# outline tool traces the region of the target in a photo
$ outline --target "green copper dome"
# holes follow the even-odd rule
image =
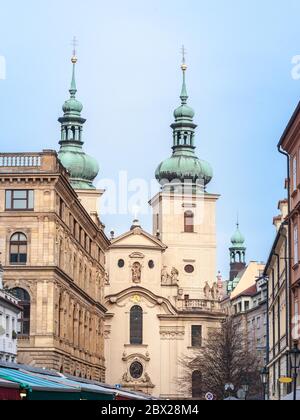
[[[182,150],[174,152],[172,157],[161,163],[158,168],[156,172],[156,179],[162,184],[167,181],[171,182],[175,180],[182,182],[189,180],[196,184],[201,178],[206,186],[212,179],[213,177],[213,171],[211,166],[208,162],[201,160],[192,152],[188,149],[186,150]]]
[[[198,158],[195,153],[195,130],[197,127],[193,121],[195,113],[193,109],[187,105],[188,97],[186,85],[186,78],[185,74],[187,67],[184,62],[182,66],[183,76],[183,83],[180,97],[181,101],[181,105],[174,111],[175,122],[170,126],[173,130],[173,155],[158,166],[155,176],[159,183],[164,186],[172,182],[176,182],[183,183],[187,181],[205,188],[205,186],[213,179],[213,169],[209,163]]]
[[[239,224],[237,224],[237,228],[235,233],[234,234],[231,239],[231,244],[232,242],[233,247],[242,248],[243,248],[245,243],[245,239],[241,232],[240,233]]]
[[[194,118],[195,114],[194,110],[190,107],[186,105],[182,105],[174,111],[174,115],[175,119],[181,119],[179,118],[186,119],[190,119],[192,120]]]
[[[62,108],[65,115],[66,114],[77,114],[79,117],[83,109],[83,105],[80,102],[73,98],[71,98],[65,102]]]
[[[76,189],[94,189],[93,181],[97,176],[99,172],[99,166],[97,161],[93,158],[86,154],[81,150],[75,146],[70,146],[67,148],[61,149],[58,155],[59,158],[64,167],[67,169],[71,176],[71,180],[72,186]]]
[[[86,121],[85,119],[81,117],[83,106],[76,98],[77,91],[75,77],[75,65],[77,62],[77,57],[72,57],[73,71],[70,93],[70,99],[65,102],[63,108],[64,116],[58,120],[61,124],[61,139],[60,143],[61,147],[58,156],[62,164],[68,171],[70,175],[70,180],[74,189],[95,189],[93,182],[97,176],[99,171],[99,166],[96,160],[84,152],[82,148],[83,144],[82,137],[83,126]]]

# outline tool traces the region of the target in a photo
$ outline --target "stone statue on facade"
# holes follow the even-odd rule
[[[211,296],[211,289],[207,281],[204,288],[204,295],[206,300],[210,300]]]
[[[132,269],[132,281],[137,284],[141,282],[141,264],[137,262],[133,264]]]
[[[217,283],[215,282],[213,285],[212,289],[211,290],[212,300],[217,301],[219,298],[219,291]]]
[[[179,271],[175,268],[173,266],[173,268],[171,272],[171,284],[173,285],[177,285],[179,281],[178,276],[179,278]]]
[[[161,281],[163,285],[167,285],[168,284],[169,276],[167,269],[167,266],[164,266],[162,270],[161,277]]]
[[[104,279],[105,286],[106,285],[110,285],[110,280],[108,272],[105,272]]]

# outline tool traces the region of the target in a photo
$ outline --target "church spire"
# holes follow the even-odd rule
[[[189,97],[187,92],[186,79],[186,72],[188,67],[186,63],[186,57],[185,59],[186,51],[184,46],[182,46],[182,63],[181,67],[183,74],[183,81],[181,93],[180,97],[182,104],[182,105],[186,105]]]
[[[76,37],[74,37],[72,42],[73,48],[73,55],[71,61],[73,65],[73,68],[72,77],[70,90],[69,90],[71,98],[75,98],[76,96],[77,90],[75,73],[76,65],[78,60],[77,57],[76,47],[78,44]]]
[[[73,68],[72,77],[70,90],[69,90],[71,98],[75,98],[76,97],[77,89],[76,83],[75,70],[76,65],[77,61],[77,58],[75,57],[72,58]]]
[[[83,105],[76,98],[77,91],[76,78],[75,74],[77,61],[76,48],[77,42],[75,37],[73,43],[73,55],[71,59],[72,67],[72,74],[71,85],[69,90],[70,98],[64,103],[63,108],[64,115],[58,120],[61,125],[61,138],[60,143],[61,147],[58,155],[61,162],[65,168],[69,171],[71,183],[74,189],[96,189],[93,185],[93,181],[99,173],[99,167],[97,161],[93,158],[84,153],[82,147],[84,143],[82,137],[83,131],[83,127],[86,121],[81,115],[83,109]]]

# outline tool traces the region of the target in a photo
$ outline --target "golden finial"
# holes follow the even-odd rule
[[[184,45],[183,45],[181,50],[182,56],[182,63],[181,67],[182,71],[186,72],[184,71],[186,71],[188,67],[186,63],[186,50]]]
[[[76,64],[78,60],[76,50],[77,45],[78,47],[78,41],[76,37],[74,36],[73,40],[72,41],[73,51],[73,55],[71,59],[71,62],[74,64]]]

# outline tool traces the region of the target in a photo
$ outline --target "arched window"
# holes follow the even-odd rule
[[[194,371],[192,375],[192,398],[197,399],[203,398],[202,397],[202,375],[200,371]]]
[[[30,334],[30,297],[29,293],[25,290],[21,288],[15,288],[11,290],[11,292],[19,301],[19,306],[21,306],[23,310],[20,315],[18,319],[18,333],[22,336],[29,336]]]
[[[194,233],[194,213],[191,211],[186,211],[184,215],[184,232],[189,233]]]
[[[141,307],[139,306],[133,306],[130,312],[130,344],[135,345],[142,345],[143,343],[143,311]]]
[[[16,233],[11,237],[10,242],[10,263],[12,264],[21,265],[25,265],[27,262],[27,237],[22,233]]]

